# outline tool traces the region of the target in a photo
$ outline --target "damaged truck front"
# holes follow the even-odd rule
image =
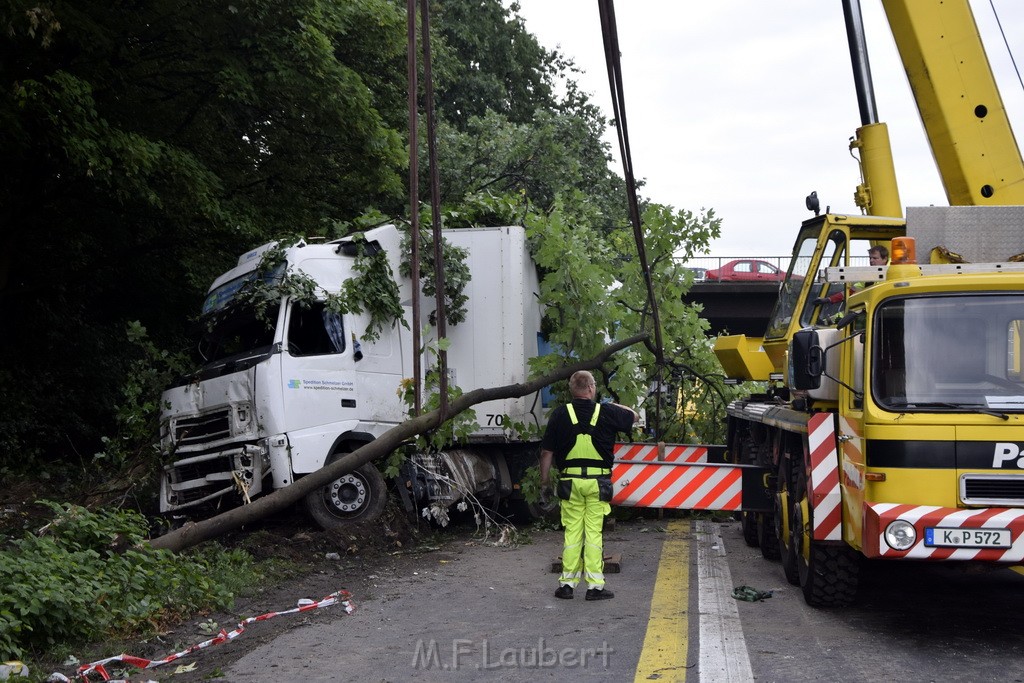
[[[161,443],[165,456],[160,499],[161,512],[178,517],[203,517],[220,508],[246,503],[257,495],[283,487],[371,441],[406,418],[409,410],[402,396],[413,372],[411,310],[414,288],[408,278],[400,276],[401,232],[390,224],[365,232],[358,241],[351,237],[323,244],[266,245],[241,256],[236,267],[214,280],[203,307],[202,368],[163,395]],[[448,374],[452,385],[473,388],[523,382],[528,375],[528,360],[539,353],[541,312],[537,301],[538,281],[521,226],[445,231],[445,240],[465,251],[469,277],[465,321],[449,327]],[[523,471],[537,460],[537,443],[520,440],[505,428],[511,423],[541,425],[543,403],[539,395],[481,403],[477,408],[477,426],[463,442],[436,454],[414,453],[403,466],[399,489],[407,508],[430,505],[439,511],[469,494],[493,507],[520,496],[517,484]],[[381,515],[388,488],[379,469],[371,462],[307,495],[303,504],[314,520],[325,529]],[[345,282],[357,276],[359,254],[385,254],[405,320],[384,327],[374,339],[369,312],[339,312],[327,300],[343,294]],[[299,274],[314,285],[314,296],[271,287],[278,297],[252,297],[253,284],[278,282],[287,274]],[[268,268],[267,252],[279,251],[276,267]],[[429,368],[435,359],[427,352],[422,365]]]

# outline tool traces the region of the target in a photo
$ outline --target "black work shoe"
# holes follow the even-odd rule
[[[573,599],[573,587],[568,585],[561,585],[555,592],[554,594],[556,598],[565,599]]]
[[[614,597],[614,593],[608,590],[602,589],[588,589],[585,596],[585,600],[589,601],[594,600],[602,600],[611,599]]]

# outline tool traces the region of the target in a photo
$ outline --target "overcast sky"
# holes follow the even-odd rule
[[[657,202],[694,211],[711,207],[722,220],[722,236],[712,244],[712,256],[789,255],[800,221],[813,215],[804,208],[804,196],[816,189],[822,205],[839,212],[857,212],[852,193],[861,177],[847,145],[860,122],[840,0],[714,0],[635,0],[615,4],[634,174],[647,180],[644,195]],[[879,118],[889,125],[902,203],[907,206],[947,204],[908,85],[879,0],[861,0]],[[593,0],[519,0],[527,28],[549,49],[559,48],[587,72],[579,81],[610,118],[611,109],[597,3]],[[972,0],[971,4],[1016,135],[1024,136],[1024,94],[995,21],[994,4],[1018,65],[1024,69],[1024,3],[1019,0]],[[614,129],[607,138],[618,159]]]

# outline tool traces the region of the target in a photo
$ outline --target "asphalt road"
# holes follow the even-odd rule
[[[1014,570],[953,563],[872,562],[863,564],[858,599],[853,606],[836,610],[811,609],[804,604],[799,588],[788,584],[778,563],[763,560],[758,549],[745,546],[738,525],[723,531],[734,583],[774,590],[773,598],[757,603],[740,602],[738,606],[754,676],[759,681],[839,680],[850,681],[1021,681],[1024,677],[1024,630],[1020,626],[1020,615],[1024,613],[1024,578]]]
[[[294,630],[250,653],[225,672],[228,681],[310,680],[315,681],[545,681],[565,680],[632,681],[646,631],[652,593],[664,538],[664,524],[630,523],[606,533],[606,550],[622,553],[621,573],[608,575],[608,588],[616,594],[612,600],[586,602],[580,590],[573,600],[556,600],[557,575],[550,570],[561,549],[561,532],[533,532],[531,544],[507,548],[475,543],[422,556],[422,563],[399,576],[376,576],[377,598],[365,603],[353,596],[359,608],[352,615]]]
[[[1018,625],[1024,610],[1024,577],[1009,569],[989,570],[971,566],[888,563],[865,566],[859,600],[853,607],[837,610],[809,609],[797,588],[787,584],[778,563],[764,560],[757,549],[745,545],[738,522],[676,519],[621,522],[606,533],[606,552],[621,555],[621,572],[607,577],[616,598],[598,602],[554,599],[557,577],[550,569],[562,546],[560,531],[532,531],[530,543],[505,548],[478,541],[460,540],[360,578],[363,590],[352,595],[358,609],[350,616],[333,607],[308,614],[289,629],[261,641],[227,666],[220,660],[218,680],[243,682],[309,680],[332,681],[705,681],[1021,681],[1024,632]],[[732,588],[743,585],[772,593],[772,597],[753,603],[733,599]],[[200,657],[195,674],[210,677]]]

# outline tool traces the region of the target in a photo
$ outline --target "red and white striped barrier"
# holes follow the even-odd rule
[[[638,443],[616,443],[613,450],[613,456],[616,461],[673,462],[704,463],[708,462],[708,447],[699,445]]]
[[[615,462],[612,469],[613,496],[612,505],[654,508],[718,510],[740,511],[742,500],[742,470],[739,466],[656,462],[627,462]]]
[[[868,557],[902,558],[926,560],[972,560],[1011,563],[1018,563],[1024,560],[1024,509],[1014,508],[960,509],[887,503],[864,503],[864,554]],[[925,541],[927,528],[976,530],[993,529],[1010,529],[1011,546],[1007,548],[967,548],[928,546]],[[918,541],[906,551],[893,550],[885,541],[884,532],[888,524],[898,519],[904,520],[914,525]]]
[[[246,619],[238,624],[235,629],[229,632],[222,629],[218,635],[206,641],[194,645],[180,652],[172,654],[162,659],[155,660],[124,654],[111,657],[79,667],[76,675],[83,681],[89,681],[91,676],[99,676],[101,681],[111,681],[110,677],[104,666],[112,662],[120,662],[139,669],[148,669],[172,662],[205,648],[232,640],[242,633],[247,625],[256,622],[265,621],[274,617],[295,613],[305,612],[338,604],[342,605],[346,614],[350,614],[355,610],[349,591],[339,590],[318,601],[306,599],[299,600],[297,607],[289,610],[264,614]],[[47,680],[70,682],[68,678],[58,673],[53,673]]]
[[[811,473],[809,485],[811,496],[810,503],[813,509],[813,539],[821,541],[842,540],[842,513],[839,471],[839,463],[835,430],[835,419],[833,413],[818,413],[811,416],[808,422],[808,439],[811,464]]]

